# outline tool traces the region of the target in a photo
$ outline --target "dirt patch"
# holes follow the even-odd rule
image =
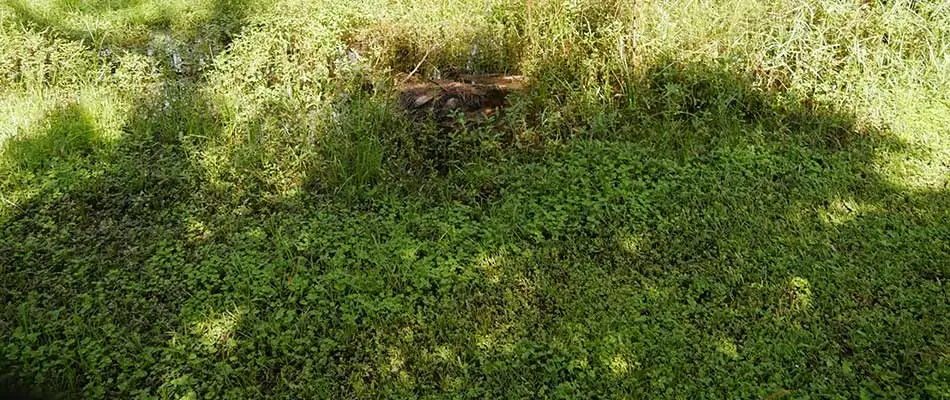
[[[414,76],[403,75],[397,78],[401,106],[418,118],[433,118],[443,125],[454,125],[459,115],[466,121],[482,122],[499,113],[508,103],[507,98],[509,94],[523,90],[524,86],[524,77],[517,75],[486,74],[482,75],[463,75],[454,80],[438,79],[420,79]]]

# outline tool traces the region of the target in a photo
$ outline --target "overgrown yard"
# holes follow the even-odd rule
[[[5,387],[65,398],[771,398],[949,398],[950,390],[950,4],[945,1],[360,0],[3,0],[0,17],[0,381]],[[517,91],[487,100],[399,93],[408,81],[432,91],[473,74],[518,81]]]

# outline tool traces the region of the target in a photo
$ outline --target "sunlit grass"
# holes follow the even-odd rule
[[[128,46],[145,46],[156,32],[167,32],[183,38],[201,36],[207,31],[220,28],[209,29],[205,25],[217,18],[221,6],[233,2],[214,0],[186,1],[177,0],[107,1],[77,1],[43,0],[35,1],[11,0],[8,4],[14,19],[26,25],[41,29],[48,29],[57,34],[76,39],[88,41],[90,45],[99,47]]]

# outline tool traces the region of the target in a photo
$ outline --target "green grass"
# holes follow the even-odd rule
[[[950,9],[946,2],[780,1],[421,1],[239,0],[7,1],[0,10],[0,384],[62,398],[823,398],[949,398],[950,384]],[[394,76],[416,69],[421,77],[504,72],[525,75],[528,88],[495,120],[449,130],[399,111]]]

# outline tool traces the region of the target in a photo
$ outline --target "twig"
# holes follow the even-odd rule
[[[421,66],[426,60],[430,53],[433,48],[434,47],[429,47],[431,48],[428,48],[422,59],[416,64],[414,69],[403,79],[402,83],[404,83],[410,79],[418,70]]]
[[[0,196],[0,200],[2,200],[11,206],[19,210],[20,209],[18,205],[15,203],[9,200],[4,196],[1,193]]]

